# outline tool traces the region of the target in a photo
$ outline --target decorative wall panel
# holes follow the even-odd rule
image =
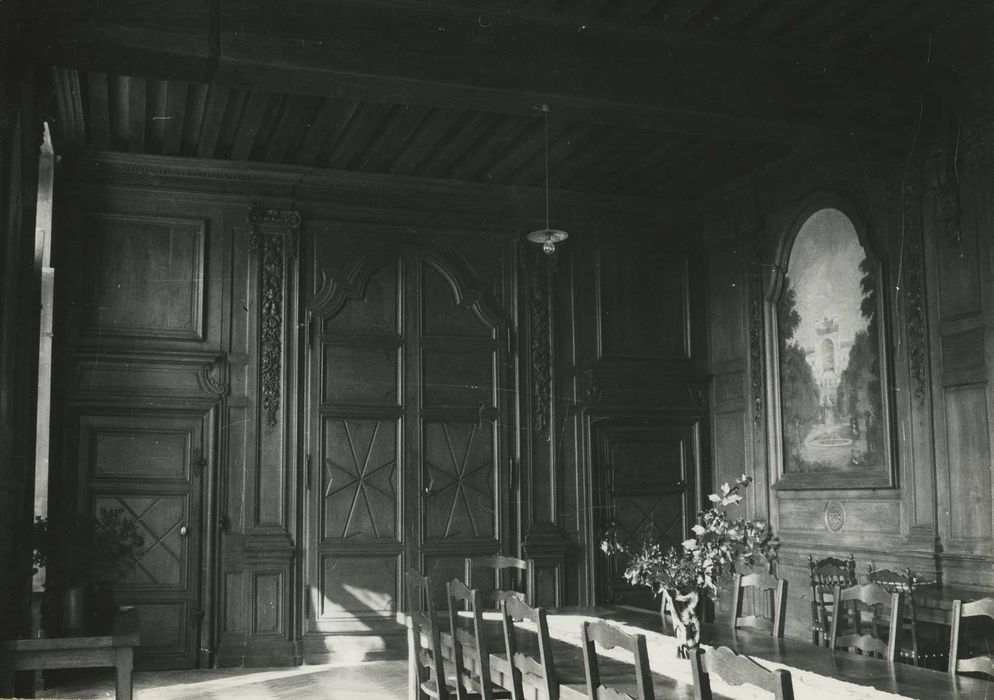
[[[990,540],[992,536],[992,471],[989,438],[989,417],[987,407],[987,385],[976,385],[945,389],[945,409],[949,473],[949,502],[947,506],[951,521],[950,535],[954,538],[973,540]]]
[[[689,356],[688,277],[687,261],[684,257],[671,258],[657,251],[621,247],[599,251],[596,260],[596,277],[598,308],[597,319],[599,358],[684,358]]]
[[[134,606],[138,614],[139,632],[141,639],[141,653],[146,656],[185,656],[190,654],[188,629],[190,618],[190,610],[186,602],[169,602],[165,603],[139,603]]]
[[[204,220],[113,214],[92,214],[92,230],[88,232],[88,259],[100,261],[100,265],[86,266],[84,333],[94,335],[150,337],[166,340],[202,340],[204,336],[204,278],[206,226]]]
[[[897,500],[879,500],[863,499],[841,501],[844,509],[844,521],[838,529],[843,535],[892,535],[899,534],[901,530],[901,503]],[[795,531],[829,533],[833,515],[826,519],[825,514],[830,502],[823,499],[784,499],[779,499],[779,527],[783,532]]]
[[[941,343],[942,370],[945,374],[973,368],[982,368],[986,362],[983,329],[979,328],[942,336]]]
[[[124,518],[134,520],[144,541],[143,550],[135,569],[119,580],[119,585],[130,588],[184,588],[189,585],[190,563],[187,550],[187,542],[180,529],[185,525],[189,528],[189,497],[185,495],[145,497],[137,494],[116,494],[112,496],[100,496],[95,499],[94,507],[98,511],[103,508],[121,510]]]
[[[317,615],[318,623],[338,622],[339,624],[371,618],[392,619],[397,609],[397,556],[373,557],[354,557],[333,555],[322,558],[320,594]]]
[[[323,321],[322,331],[328,333],[355,333],[397,335],[401,332],[399,311],[400,307],[399,290],[400,260],[394,260],[371,275],[365,283],[361,295],[345,304],[336,312],[326,317]]]
[[[323,379],[324,392],[322,402],[346,405],[398,405],[401,364],[399,349],[395,343],[381,343],[366,343],[350,345],[329,345],[324,348]]]
[[[714,444],[714,459],[715,469],[714,480],[716,484],[735,481],[747,471],[746,466],[746,444],[745,415],[742,411],[713,414]]]
[[[324,418],[324,451],[321,466],[321,491],[323,500],[322,531],[324,539],[374,540],[383,539],[399,541],[397,529],[398,494],[398,420]]]
[[[422,353],[424,390],[423,401],[426,406],[450,406],[476,408],[480,406],[489,407],[494,406],[495,366],[496,358],[492,347],[483,347],[475,351],[463,349],[449,345],[437,346],[426,341]]]
[[[426,536],[427,540],[454,538],[494,538],[496,533],[495,449],[493,423],[426,422],[424,426],[425,502]]]
[[[970,224],[958,228],[959,234],[951,240],[945,239],[937,241],[936,249],[937,273],[940,317],[942,321],[952,320],[976,313],[981,310],[981,284],[977,238],[977,234]]]
[[[252,631],[255,636],[282,636],[284,632],[285,617],[284,613],[283,584],[283,571],[263,571],[252,573],[253,624]]]
[[[447,336],[489,338],[493,338],[493,329],[479,319],[465,306],[460,305],[454,295],[452,287],[439,270],[432,265],[426,264],[422,266],[423,305],[422,318],[424,336]]]
[[[243,612],[244,605],[243,601],[245,592],[244,582],[246,574],[242,572],[224,574],[224,585],[222,607],[224,611],[223,624],[223,631],[230,633],[243,633],[245,629]]]

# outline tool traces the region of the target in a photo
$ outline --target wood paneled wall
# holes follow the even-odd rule
[[[38,154],[42,141],[42,125],[35,110],[32,78],[6,48],[0,50],[0,59],[7,67],[0,79],[0,329],[0,502],[0,587],[0,639],[28,632],[31,622],[28,615],[31,580],[30,525],[32,521],[35,416],[38,321],[40,271],[34,265],[34,216],[37,186]],[[0,24],[13,23],[12,8],[0,8]]]
[[[523,478],[535,492],[533,520],[548,519],[566,533],[564,603],[605,601],[650,603],[650,597],[627,586],[620,577],[619,561],[606,558],[598,548],[606,528],[614,524],[617,533],[634,544],[647,534],[677,544],[687,537],[699,506],[703,484],[710,481],[708,456],[702,447],[708,443],[704,256],[687,234],[688,226],[658,224],[638,235],[607,225],[596,235],[575,237],[552,262],[539,258],[555,289],[549,326],[553,333],[552,385],[555,389],[548,425],[536,420],[545,388],[537,379],[534,359],[524,381],[535,399],[525,427],[531,426],[528,444],[533,472]],[[530,552],[530,532],[524,540]]]
[[[718,483],[744,472],[757,478],[746,511],[770,519],[783,541],[781,571],[792,581],[788,634],[804,637],[808,634],[807,556],[854,553],[861,575],[867,567],[908,567],[953,584],[989,585],[994,556],[992,532],[991,401],[994,276],[991,269],[994,217],[991,120],[966,119],[958,144],[901,159],[873,158],[850,143],[811,151],[710,201],[704,227],[710,251],[709,303],[712,385],[712,451]],[[894,488],[790,490],[778,487],[773,451],[780,447],[770,413],[776,406],[769,394],[772,385],[770,280],[777,249],[799,223],[795,217],[820,193],[827,193],[861,223],[883,265],[894,440]],[[840,530],[830,531],[826,511],[843,514]]]
[[[258,169],[185,159],[98,154],[68,162],[56,261],[66,271],[60,298],[63,414],[57,476],[80,510],[107,503],[131,510],[162,555],[119,586],[119,598],[143,609],[144,666],[289,664],[358,648],[373,653],[402,638],[395,614],[404,607],[399,577],[408,566],[431,571],[439,583],[460,574],[463,555],[499,551],[536,559],[537,600],[545,606],[595,601],[594,575],[604,564],[597,549],[607,498],[601,478],[613,469],[669,470],[659,512],[681,534],[698,504],[707,440],[703,269],[698,251],[679,242],[690,218],[646,200],[560,198],[552,216],[573,235],[552,258],[522,240],[535,224],[530,192],[285,168]],[[400,456],[386,480],[360,479],[396,507],[397,537],[382,512],[352,526],[319,513],[350,473],[347,443],[388,466],[391,444]],[[456,473],[467,458],[494,464],[479,492],[491,499],[492,520],[453,512],[436,493],[470,478]],[[376,315],[390,310],[403,321],[395,329]],[[343,368],[350,362],[371,381],[359,382]],[[372,441],[371,425],[397,425]],[[381,270],[398,264],[396,279]]]

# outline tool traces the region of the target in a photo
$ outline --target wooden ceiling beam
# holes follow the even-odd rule
[[[212,80],[244,88],[425,107],[531,115],[536,106],[547,102],[562,119],[646,129],[791,144],[802,143],[829,130],[882,138],[911,129],[912,86],[891,71],[852,63],[835,54],[784,53],[694,37],[678,37],[562,22],[504,21],[472,15],[425,10],[394,0],[300,0],[290,4],[268,0],[227,0],[219,5],[198,1],[113,3],[113,13],[97,0],[48,0],[50,20],[33,43],[43,59],[57,65],[194,81]],[[688,1],[687,7],[703,9],[708,3]]]
[[[185,107],[188,90],[188,85],[182,81],[167,81],[166,94],[163,115],[153,115],[153,118],[159,117],[165,121],[165,128],[162,152],[167,155],[178,155],[181,149],[185,115]]]

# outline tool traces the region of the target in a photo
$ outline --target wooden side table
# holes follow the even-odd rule
[[[9,640],[0,644],[0,697],[13,695],[14,675],[15,671],[101,667],[116,667],[116,699],[121,700],[131,700],[133,692],[133,650],[140,642],[137,614],[133,609],[115,615],[113,633],[105,635],[36,638]]]

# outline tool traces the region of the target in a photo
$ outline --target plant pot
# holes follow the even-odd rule
[[[86,632],[87,620],[86,587],[82,584],[67,586],[64,591],[63,604],[63,616],[62,625],[63,633],[68,636],[81,635]]]
[[[112,581],[92,581],[68,586],[65,590],[63,600],[63,633],[69,636],[109,634],[112,630],[114,613],[116,609],[114,602],[114,587]]]
[[[662,594],[668,598],[666,604],[678,643],[678,658],[688,659],[693,651],[700,646],[700,622],[698,614],[698,607],[701,597],[699,592],[695,590],[684,592],[676,590],[664,590]]]

